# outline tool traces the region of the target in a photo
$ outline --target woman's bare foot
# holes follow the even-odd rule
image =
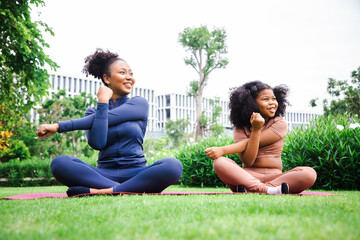
[[[100,189],[90,188],[90,193],[100,194],[113,193],[113,189],[112,187],[110,188]]]

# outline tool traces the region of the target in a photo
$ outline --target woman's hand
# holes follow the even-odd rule
[[[97,93],[98,102],[103,103],[109,103],[109,101],[111,98],[113,94],[113,92],[109,87],[105,86],[100,86]]]
[[[36,132],[37,137],[35,138],[38,139],[42,139],[50,136],[57,132],[59,129],[59,124],[57,123],[53,124],[44,124],[40,125]]]
[[[215,159],[220,157],[224,155],[222,147],[210,147],[212,148],[208,148],[203,151],[206,153],[207,157],[209,157],[211,159]]]
[[[250,122],[253,128],[253,130],[261,130],[261,129],[263,126],[265,122],[265,119],[259,114],[261,113],[256,113],[254,112],[251,117]]]

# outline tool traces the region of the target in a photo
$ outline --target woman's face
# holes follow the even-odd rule
[[[133,76],[133,73],[129,66],[126,62],[119,60],[117,60],[111,64],[109,68],[110,76],[104,75],[104,80],[108,85],[109,88],[113,90],[115,97],[123,97],[131,93],[135,80]]]
[[[256,97],[256,101],[258,105],[259,111],[262,117],[266,120],[267,120],[270,118],[274,117],[278,107],[278,103],[272,89],[266,89],[259,92],[257,99]]]

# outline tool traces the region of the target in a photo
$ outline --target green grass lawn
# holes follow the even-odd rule
[[[165,196],[157,195],[103,196],[63,199],[52,198],[28,200],[0,200],[0,239],[140,239],[360,239],[360,191],[330,191],[341,196],[280,196],[249,194],[227,195],[197,195],[177,196],[169,195]],[[0,198],[21,193],[46,192],[65,192],[67,188],[60,186],[55,187],[7,188],[0,188]],[[165,190],[169,191],[229,191],[224,188],[189,188],[174,186]]]

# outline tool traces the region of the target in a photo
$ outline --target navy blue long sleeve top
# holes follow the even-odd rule
[[[140,166],[144,165],[146,162],[143,151],[143,140],[146,130],[149,105],[146,99],[139,97],[134,97],[130,99],[127,97],[116,99],[116,107],[111,99],[108,104],[104,103],[98,103],[96,109],[95,107],[87,109],[83,118],[59,122],[59,133],[76,130],[85,130],[89,145],[94,149],[99,150],[98,167],[103,168],[126,168]]]

